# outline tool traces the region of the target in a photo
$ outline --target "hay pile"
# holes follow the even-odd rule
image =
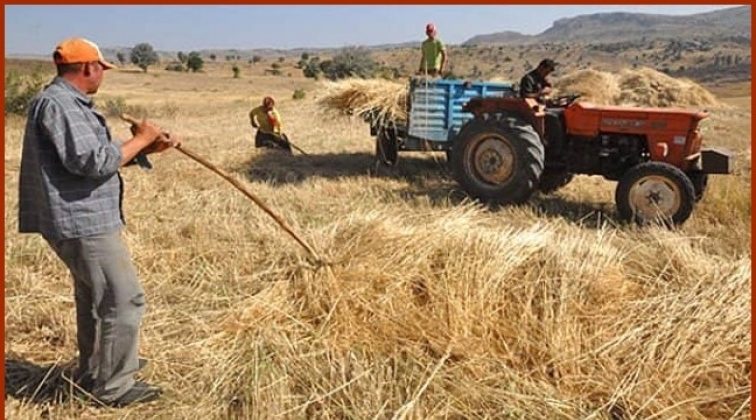
[[[405,84],[382,79],[361,79],[353,78],[335,82],[329,81],[324,83],[324,91],[317,103],[325,113],[340,115],[357,115],[364,118],[371,118],[388,121],[403,122],[407,120],[407,102],[408,88]]]
[[[618,73],[611,73],[594,70],[581,70],[564,76],[554,82],[554,89],[564,94],[571,93],[581,93],[582,99],[601,105],[643,106],[658,107],[680,107],[685,108],[694,107],[723,106],[714,95],[703,87],[688,79],[682,78],[678,79],[649,68],[643,68],[635,70],[625,69]]]

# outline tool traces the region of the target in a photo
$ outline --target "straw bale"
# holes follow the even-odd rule
[[[365,118],[373,114],[374,118],[399,122],[407,120],[407,100],[408,88],[405,84],[383,79],[361,79],[354,78],[338,81],[328,81],[323,84],[324,90],[323,94],[317,102],[321,109],[327,113],[339,115],[356,115]]]
[[[672,77],[664,73],[648,68],[641,68],[636,70],[625,69],[617,73],[611,73],[590,69],[582,70],[565,75],[554,82],[555,90],[563,94],[574,93],[582,94],[580,99],[602,105],[611,105],[691,108],[696,107],[723,106],[712,93],[689,79]]]

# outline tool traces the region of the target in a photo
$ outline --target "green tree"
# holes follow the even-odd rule
[[[373,76],[378,68],[378,66],[368,51],[362,48],[352,47],[344,49],[330,60],[323,61],[320,65],[320,69],[327,78],[334,80],[352,77],[369,78]]]
[[[157,63],[158,61],[158,56],[151,45],[148,43],[140,43],[132,48],[130,57],[131,63],[136,65],[145,72],[147,72],[148,67]]]
[[[321,73],[320,66],[320,61],[318,57],[315,57],[305,62],[302,67],[303,75],[308,78],[318,79]]]
[[[184,52],[178,52],[178,54],[177,56],[180,63],[185,64],[187,63],[188,57]]]
[[[186,65],[189,70],[193,72],[198,72],[203,68],[204,62],[199,52],[193,51],[188,54]]]
[[[116,53],[116,57],[120,65],[124,65],[126,63],[126,59],[125,55],[121,52]]]

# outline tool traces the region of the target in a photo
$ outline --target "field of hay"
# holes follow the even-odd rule
[[[95,100],[100,107],[119,102],[134,113],[145,111],[164,128],[183,136],[185,146],[234,176],[278,214],[331,266],[316,268],[305,251],[268,216],[230,184],[175,150],[153,157],[153,171],[124,168],[126,228],[124,232],[149,300],[141,340],[141,356],[151,361],[140,376],[167,389],[162,401],[116,410],[74,403],[50,404],[6,399],[5,418],[14,419],[559,419],[747,419],[751,413],[751,85],[720,89],[705,133],[708,144],[732,149],[736,157],[734,175],[711,177],[709,190],[689,221],[679,230],[639,229],[615,223],[614,183],[583,175],[555,194],[534,197],[525,207],[490,209],[469,201],[455,186],[441,154],[405,154],[396,169],[377,168],[367,125],[358,117],[324,118],[317,103],[324,91],[316,82],[298,77],[242,76],[210,69],[204,74],[111,70]],[[23,118],[8,118],[5,127],[5,360],[40,365],[65,364],[76,357],[73,297],[68,272],[39,237],[17,234],[17,192]],[[255,149],[246,113],[268,93],[276,97],[290,140],[308,153],[289,156]],[[113,116],[108,121],[116,137],[128,136],[128,127]],[[304,100],[291,99],[295,88],[307,92]]]

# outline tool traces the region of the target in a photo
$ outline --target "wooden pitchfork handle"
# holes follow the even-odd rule
[[[246,196],[250,199],[276,221],[279,226],[283,229],[307,251],[317,262],[322,263],[322,261],[314,249],[298,236],[288,225],[285,221],[276,214],[257,197],[242,185],[238,180],[200,156],[189,150],[184,145],[179,145],[174,148],[222,177],[233,185]],[[137,119],[124,113],[120,118],[133,125],[139,125],[141,122]],[[165,138],[163,133],[161,136]]]

